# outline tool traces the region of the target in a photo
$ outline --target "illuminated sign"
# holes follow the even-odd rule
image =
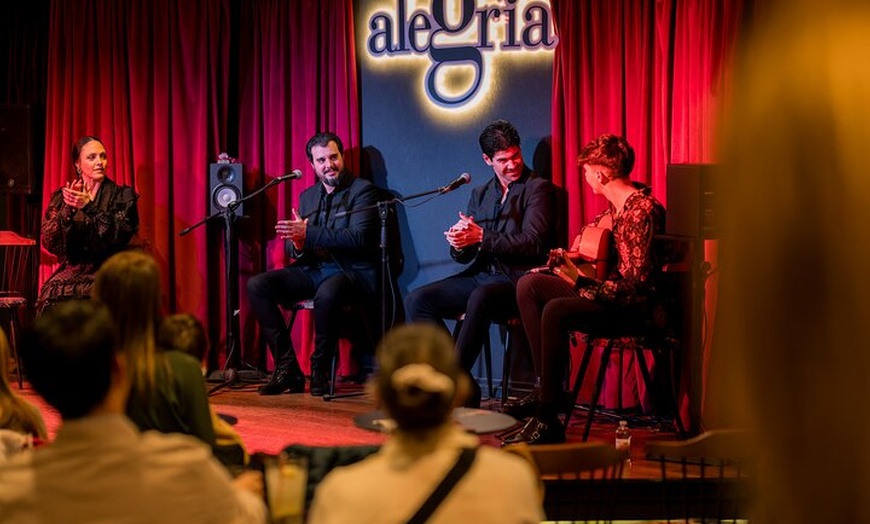
[[[478,6],[478,0],[432,0],[425,2],[410,0],[395,0],[394,5],[379,4],[367,18],[366,51],[371,63],[400,59],[410,59],[428,64],[421,86],[426,99],[440,108],[451,111],[465,110],[479,103],[492,85],[493,59],[501,60],[509,56],[519,58],[533,56],[538,52],[550,52],[558,42],[554,34],[549,2],[537,0],[492,0]]]

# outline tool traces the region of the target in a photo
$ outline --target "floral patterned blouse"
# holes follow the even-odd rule
[[[654,236],[664,232],[665,222],[665,209],[651,194],[651,187],[634,182],[637,191],[627,198],[622,213],[617,215],[615,208],[611,205],[597,216],[586,227],[598,227],[603,221],[612,223],[613,242],[609,259],[616,261],[603,283],[586,286],[579,289],[579,294],[586,298],[621,305],[641,304],[647,301],[655,292],[657,276],[660,270],[652,245]]]

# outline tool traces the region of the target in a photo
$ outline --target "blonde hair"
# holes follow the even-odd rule
[[[118,328],[120,348],[126,355],[134,391],[144,394],[153,391],[155,385],[156,368],[158,361],[164,361],[157,356],[155,335],[161,316],[161,300],[160,271],[155,259],[144,251],[128,250],[116,254],[105,261],[96,274],[93,290],[93,297],[107,305]]]
[[[866,153],[870,142],[870,68],[861,65],[870,46],[870,8],[856,3],[839,7],[828,4],[787,2],[780,6],[743,49],[741,66],[736,71],[735,103],[725,130],[724,174],[719,203],[722,228],[721,322],[717,323],[715,355],[722,367],[711,369],[711,381],[720,380],[735,418],[729,422],[758,430],[759,519],[780,522],[870,522],[870,508],[864,499],[870,490],[870,453],[863,444],[870,438],[870,405],[864,400],[870,379],[870,332],[862,328],[870,316],[870,280],[865,276],[870,263],[870,156]]]
[[[8,360],[10,356],[10,345],[4,330],[0,327],[0,429],[10,429],[21,433],[35,435],[44,440],[47,436],[45,425],[36,407],[31,405],[13,391],[8,381]]]
[[[377,351],[378,369],[375,379],[375,386],[387,412],[395,421],[399,429],[405,431],[415,431],[424,430],[444,424],[450,415],[463,377],[458,367],[452,338],[443,329],[427,324],[412,324],[398,327],[388,332],[379,344]]]

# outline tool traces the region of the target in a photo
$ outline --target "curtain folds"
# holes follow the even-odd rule
[[[333,131],[343,140],[348,168],[358,174],[361,141],[352,2],[289,2],[282,0],[241,2],[240,22],[239,101],[239,159],[246,167],[246,192],[250,193],[278,176],[300,168],[304,174],[302,179],[282,184],[257,197],[246,210],[250,218],[243,228],[240,256],[241,318],[244,348],[258,348],[256,322],[249,316],[244,284],[250,276],[266,269],[281,267],[285,261],[283,243],[274,239],[274,226],[277,219],[288,218],[302,191],[316,181],[305,154],[306,141],[319,131]],[[313,334],[310,322],[297,322],[293,337],[303,369],[307,369]]]
[[[625,136],[635,149],[637,159],[632,178],[652,185],[654,196],[667,205],[666,172],[668,163],[715,163],[717,112],[727,110],[731,55],[740,32],[752,14],[753,0],[718,2],[663,0],[613,0],[606,2],[591,0],[550,0],[560,41],[554,57],[553,106],[553,154],[554,180],[568,191],[568,213],[569,235],[573,235],[607,204],[603,199],[592,194],[583,182],[576,165],[576,159],[583,145],[602,133],[609,132]],[[688,427],[689,409],[687,392],[696,385],[683,383],[685,415]],[[708,309],[715,303],[715,289],[707,289]]]
[[[244,190],[248,195],[280,175],[300,168],[305,176],[260,194],[244,205],[247,216],[237,222],[240,257],[240,314],[242,347],[261,365],[256,324],[249,318],[244,290],[248,276],[283,263],[283,252],[273,240],[275,219],[286,217],[302,189],[315,182],[304,152],[305,141],[317,131],[331,130],[343,137],[350,167],[358,173],[361,159],[360,114],[354,37],[353,0],[188,0],[80,0],[50,0],[46,98],[46,137],[43,209],[51,193],[73,175],[70,145],[82,134],[96,134],[105,141],[110,158],[110,176],[120,183],[133,184],[141,196],[142,234],[162,266],[167,293],[166,310],[186,310],[205,320],[214,343],[225,337],[226,295],[223,273],[222,223],[211,223],[180,237],[181,232],[209,214],[208,166],[224,151],[245,165]],[[569,195],[569,233],[574,233],[605,204],[583,185],[575,161],[581,145],[602,132],[623,133],[637,150],[636,179],[652,184],[656,196],[666,204],[665,168],[669,162],[715,162],[715,123],[717,113],[727,107],[731,50],[755,0],[720,2],[661,0],[550,0],[560,41],[555,53],[552,100],[553,178]],[[303,329],[293,337],[302,348],[310,344],[310,329]],[[52,259],[43,253],[41,277],[44,281],[51,269]]]
[[[205,233],[202,229],[180,239],[177,232],[206,215],[207,161],[225,138],[229,78],[227,68],[229,48],[223,36],[229,32],[229,0],[188,2],[173,0],[117,2],[106,1],[66,2],[58,0],[51,5],[47,96],[45,170],[43,209],[52,192],[72,177],[74,169],[69,154],[71,145],[82,135],[93,134],[104,140],[109,156],[109,176],[117,182],[134,186],[140,196],[141,236],[159,260],[167,287],[167,308],[186,310],[204,318],[208,297]],[[178,282],[185,282],[184,293],[179,292]],[[52,267],[44,265],[43,280]]]
[[[267,261],[265,245],[274,237],[274,220],[287,214],[302,188],[314,182],[304,154],[305,141],[317,131],[333,130],[345,139],[347,149],[359,148],[359,115],[353,33],[352,0],[330,2],[258,0],[132,0],[124,3],[108,0],[52,1],[50,9],[47,84],[45,174],[42,208],[52,193],[74,175],[70,147],[80,135],[95,134],[105,142],[110,159],[109,176],[120,183],[134,185],[140,196],[141,235],[159,261],[166,286],[166,309],[187,311],[206,321],[215,347],[221,351],[225,330],[227,291],[224,284],[223,224],[214,220],[182,237],[178,234],[210,214],[208,169],[222,151],[245,164],[244,189],[248,195],[275,177],[298,168],[307,174],[302,180],[265,192],[245,206],[249,216],[237,220],[236,233],[239,241],[242,342],[245,363],[251,354],[260,363],[255,322],[248,318],[244,287],[246,276],[276,265],[278,260]],[[43,252],[41,281],[53,270],[53,257]]]

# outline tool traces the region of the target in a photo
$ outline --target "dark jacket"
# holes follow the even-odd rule
[[[326,192],[319,181],[301,193],[298,211],[300,216],[308,219],[308,224],[305,245],[301,252],[296,252],[291,241],[285,241],[285,252],[294,259],[293,265],[337,264],[342,270],[356,273],[372,292],[377,289],[377,273],[380,261],[379,248],[380,223],[376,207],[379,193],[376,186],[363,179],[351,177],[349,181],[333,191],[331,209],[327,218],[321,215],[321,204]]]
[[[515,281],[529,269],[545,263],[550,249],[557,246],[555,191],[550,181],[537,177],[527,166],[522,177],[510,185],[507,198],[503,205],[498,206],[501,196],[498,179],[494,176],[485,184],[473,189],[466,215],[474,217],[475,222],[484,229],[483,241],[479,244],[460,250],[451,248],[451,257],[459,263],[472,263],[463,273],[488,270],[492,265]]]

